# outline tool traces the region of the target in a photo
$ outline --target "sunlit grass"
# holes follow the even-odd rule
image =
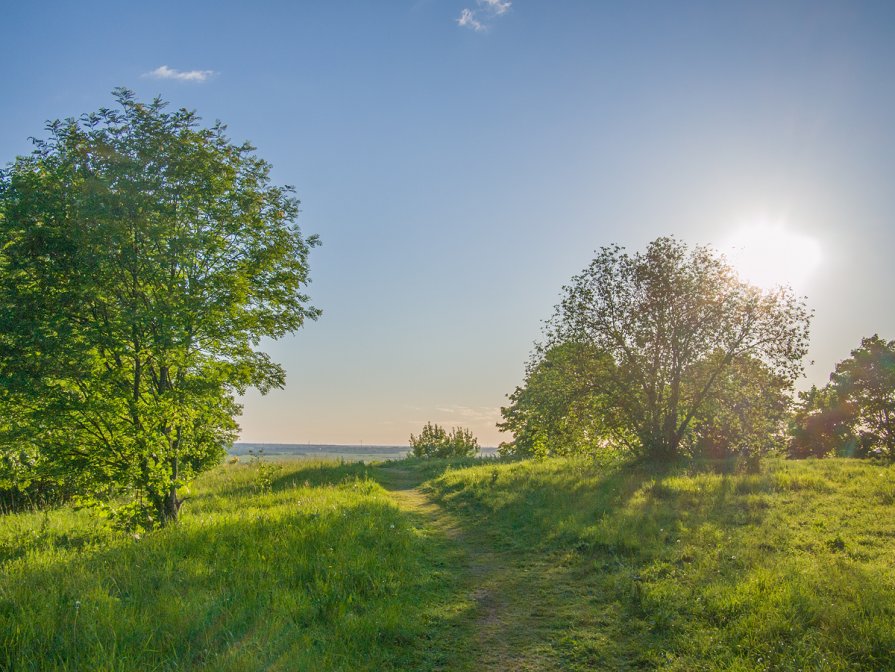
[[[895,547],[894,468],[847,460],[797,462],[769,461],[760,475],[715,473],[706,466],[601,465],[571,459],[484,466],[446,473],[432,482],[433,494],[479,529],[486,529],[511,560],[526,567],[522,583],[503,587],[506,591],[523,590],[538,607],[527,614],[527,628],[545,631],[550,650],[563,669],[881,670],[895,667]]]
[[[113,532],[92,513],[67,508],[0,517],[0,670],[480,670],[485,655],[494,669],[581,670],[892,670],[895,652],[895,468],[856,460],[767,461],[759,474],[730,473],[722,465],[683,463],[669,466],[555,459],[539,462],[407,460],[385,466],[302,461],[220,467],[201,479],[186,502],[180,524],[139,538]],[[403,510],[376,479],[400,491],[429,479],[424,488],[445,508],[439,524],[404,498]]]
[[[412,517],[399,511],[362,465],[296,462],[282,464],[268,492],[256,466],[233,465],[219,468],[201,480],[185,506],[180,524],[137,539],[110,532],[91,514],[65,509],[4,517],[0,522],[0,551],[3,562],[0,580],[0,669],[17,670],[267,670],[366,670],[427,668],[440,653],[421,646],[430,629],[443,626],[448,575],[437,567],[433,540],[420,531]]]

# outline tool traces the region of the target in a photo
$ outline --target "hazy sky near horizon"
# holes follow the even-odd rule
[[[265,349],[287,367],[287,389],[245,398],[242,438],[254,442],[402,444],[428,420],[470,427],[485,445],[497,445],[499,408],[521,380],[525,361],[565,282],[585,266],[599,246],[617,243],[636,251],[661,234],[717,247],[760,281],[790,281],[815,311],[806,383],[824,383],[832,367],[867,335],[895,338],[895,75],[895,2],[573,2],[521,0],[397,0],[388,2],[88,2],[6,3],[0,23],[0,53],[4,64],[0,94],[0,164],[30,150],[28,136],[44,137],[44,122],[110,106],[112,88],[127,85],[143,100],[159,95],[173,105],[196,109],[206,122],[222,119],[234,141],[250,140],[273,166],[274,182],[294,185],[303,204],[299,225],[324,243],[311,254],[311,295],[324,317]]]

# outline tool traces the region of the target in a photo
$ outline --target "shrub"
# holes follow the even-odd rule
[[[453,428],[449,433],[439,425],[427,422],[419,436],[410,435],[410,443],[412,454],[416,457],[435,457],[439,458],[454,457],[468,457],[476,455],[479,450],[478,440],[467,428]]]

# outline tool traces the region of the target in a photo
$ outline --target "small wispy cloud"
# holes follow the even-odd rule
[[[501,15],[508,11],[512,4],[511,0],[479,0],[480,5],[489,9],[496,15]]]
[[[482,23],[475,18],[475,13],[471,10],[465,7],[461,12],[457,22],[459,26],[469,28],[478,32],[482,31],[486,28]]]
[[[477,0],[477,7],[474,9],[466,8],[462,9],[460,15],[456,21],[460,27],[468,28],[478,32],[482,32],[487,30],[488,26],[485,21],[505,14],[510,8],[512,4],[512,0]]]
[[[216,73],[211,70],[198,70],[182,71],[163,65],[143,75],[145,77],[156,79],[166,79],[187,82],[204,82]]]

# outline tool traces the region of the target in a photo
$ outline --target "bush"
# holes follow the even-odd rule
[[[427,422],[419,436],[410,435],[410,443],[412,454],[416,457],[434,457],[438,458],[475,456],[479,450],[478,440],[467,428],[453,428],[449,433],[441,426]]]

